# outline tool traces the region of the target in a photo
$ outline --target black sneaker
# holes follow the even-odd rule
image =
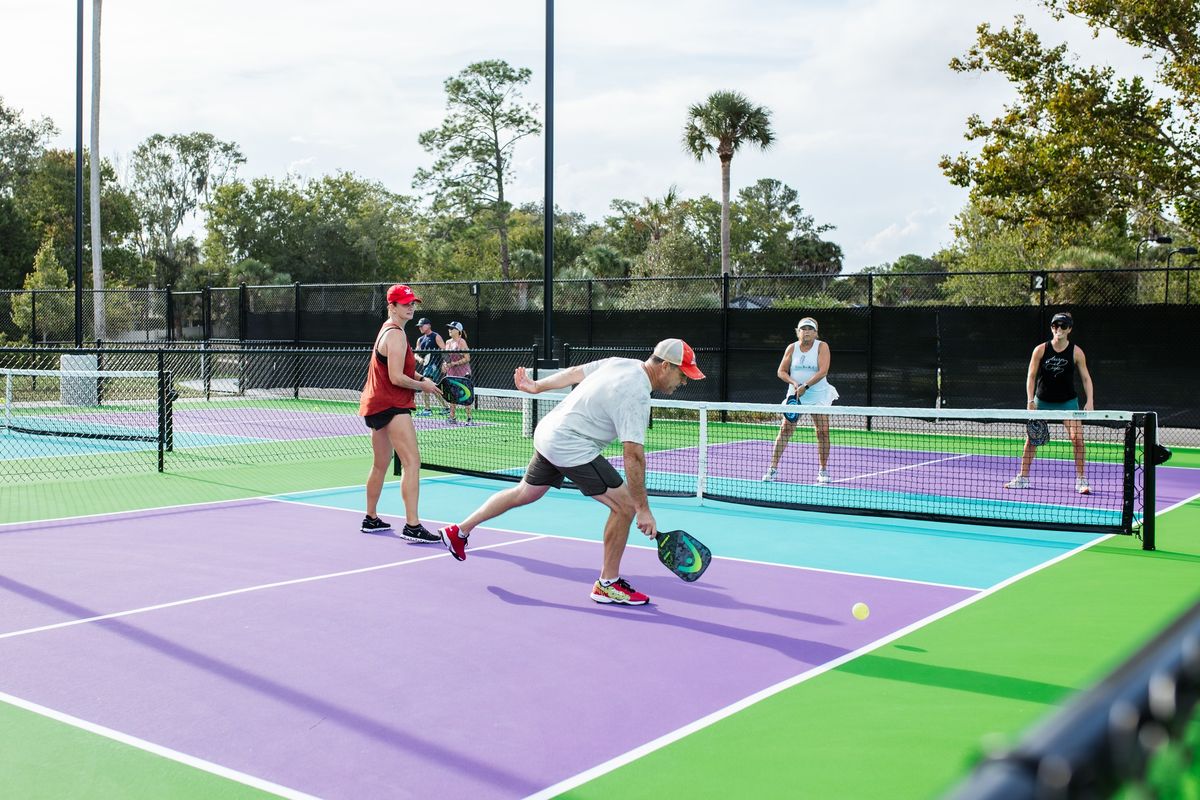
[[[405,525],[400,533],[401,538],[410,541],[424,543],[442,542],[438,534],[432,533],[419,523],[416,525]]]
[[[388,523],[377,517],[365,516],[361,526],[361,531],[365,533],[371,533],[384,532],[392,530],[392,526]]]

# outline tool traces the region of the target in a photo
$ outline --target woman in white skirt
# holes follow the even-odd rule
[[[788,344],[777,371],[778,378],[788,385],[785,403],[796,402],[802,406],[829,406],[840,396],[826,378],[830,365],[830,349],[827,343],[817,339],[818,325],[814,318],[806,317],[799,322],[796,331],[798,341]],[[830,450],[829,417],[823,414],[811,414],[818,447],[817,483],[829,483],[828,461]],[[777,481],[779,461],[799,422],[800,413],[785,415],[775,442],[769,466],[762,481]]]

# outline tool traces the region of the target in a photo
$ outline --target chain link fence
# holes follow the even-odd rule
[[[1030,350],[1048,337],[1048,319],[1057,311],[1070,310],[1078,321],[1072,339],[1086,350],[1097,385],[1098,407],[1157,410],[1165,427],[1200,429],[1200,358],[1192,348],[1158,347],[1148,343],[1187,341],[1200,322],[1200,276],[1190,267],[1169,269],[751,276],[566,280],[554,282],[553,354],[562,361],[566,348],[611,348],[642,355],[659,338],[682,337],[700,352],[709,379],[687,388],[689,398],[743,402],[773,402],[782,390],[775,373],[800,316],[815,316],[833,357],[830,378],[846,403],[871,406],[986,408],[1021,406]],[[84,339],[93,340],[92,298],[102,296],[106,313],[105,341],[113,344],[207,342],[338,346],[370,343],[386,313],[386,284],[294,284],[283,286],[239,286],[180,293],[153,289],[85,292]],[[413,283],[422,301],[421,312],[444,337],[448,322],[461,322],[471,348],[545,348],[544,289],[539,281]],[[74,341],[72,291],[0,292],[0,332],[10,344],[54,345]]]
[[[0,348],[0,484],[92,475],[172,471],[317,460],[345,456],[371,457],[368,430],[358,415],[359,400],[371,356],[369,346],[282,348],[276,343],[214,345],[202,342],[76,349],[50,348]],[[471,378],[479,388],[510,388],[516,367],[536,368],[536,352],[528,347],[470,351]],[[419,422],[422,427],[440,430],[449,424],[445,416]]]

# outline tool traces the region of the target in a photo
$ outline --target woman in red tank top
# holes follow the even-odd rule
[[[421,525],[418,507],[420,457],[412,415],[417,390],[442,394],[430,379],[416,376],[415,358],[404,332],[404,326],[415,314],[415,304],[421,301],[408,286],[398,284],[388,288],[387,297],[388,319],[381,327],[373,346],[365,384],[360,401],[359,413],[371,430],[373,461],[366,484],[366,514],[361,527],[362,532],[381,532],[391,530],[391,526],[377,517],[377,504],[382,491],[386,472],[394,451],[402,465],[401,493],[405,509],[406,523],[400,535],[404,539],[421,542],[439,542],[440,538]]]

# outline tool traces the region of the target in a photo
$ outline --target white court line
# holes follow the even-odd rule
[[[78,625],[126,617],[149,612],[264,590],[365,573],[438,559],[452,557],[447,551],[433,555],[314,576],[291,579],[188,598],[159,604],[56,623],[0,634],[0,640],[36,633],[72,627]],[[472,548],[476,551],[502,547],[543,538],[538,535],[528,535],[529,539],[498,543]]]
[[[909,634],[965,607],[969,606],[1022,579],[1108,539],[1113,535],[1105,535],[1078,547],[1042,564],[1038,565],[929,616],[831,661],[765,688],[738,701],[607,761],[528,796],[525,800],[548,800],[699,731],[776,694],[834,669],[858,657]]]
[[[1155,511],[1155,516],[1157,517],[1181,507],[1199,499],[1200,499],[1200,492],[1190,497],[1180,501],[1160,511]]]
[[[58,722],[63,723],[170,760],[267,792],[292,800],[320,800],[314,796],[190,755],[139,738],[5,693],[0,693],[0,701]]]
[[[734,562],[796,570],[825,574],[832,574],[906,584],[937,587],[973,591],[981,591],[980,587],[966,586],[877,575],[868,573],[860,573],[809,566],[789,564],[728,556],[713,555],[713,560]],[[603,544],[600,540],[560,534],[542,533],[496,527],[485,522],[478,527],[490,532],[505,533],[529,537],[521,542],[539,539],[549,539],[596,544]],[[645,544],[639,539],[632,538],[632,529],[629,545],[635,548],[656,551],[657,547],[647,537]],[[280,498],[272,498],[284,502],[329,510],[333,507]]]
[[[949,457],[930,460],[913,464],[904,465],[890,469],[839,479],[830,483],[837,483],[882,475],[905,470],[912,469],[953,460],[971,457],[971,454],[958,454]]]

